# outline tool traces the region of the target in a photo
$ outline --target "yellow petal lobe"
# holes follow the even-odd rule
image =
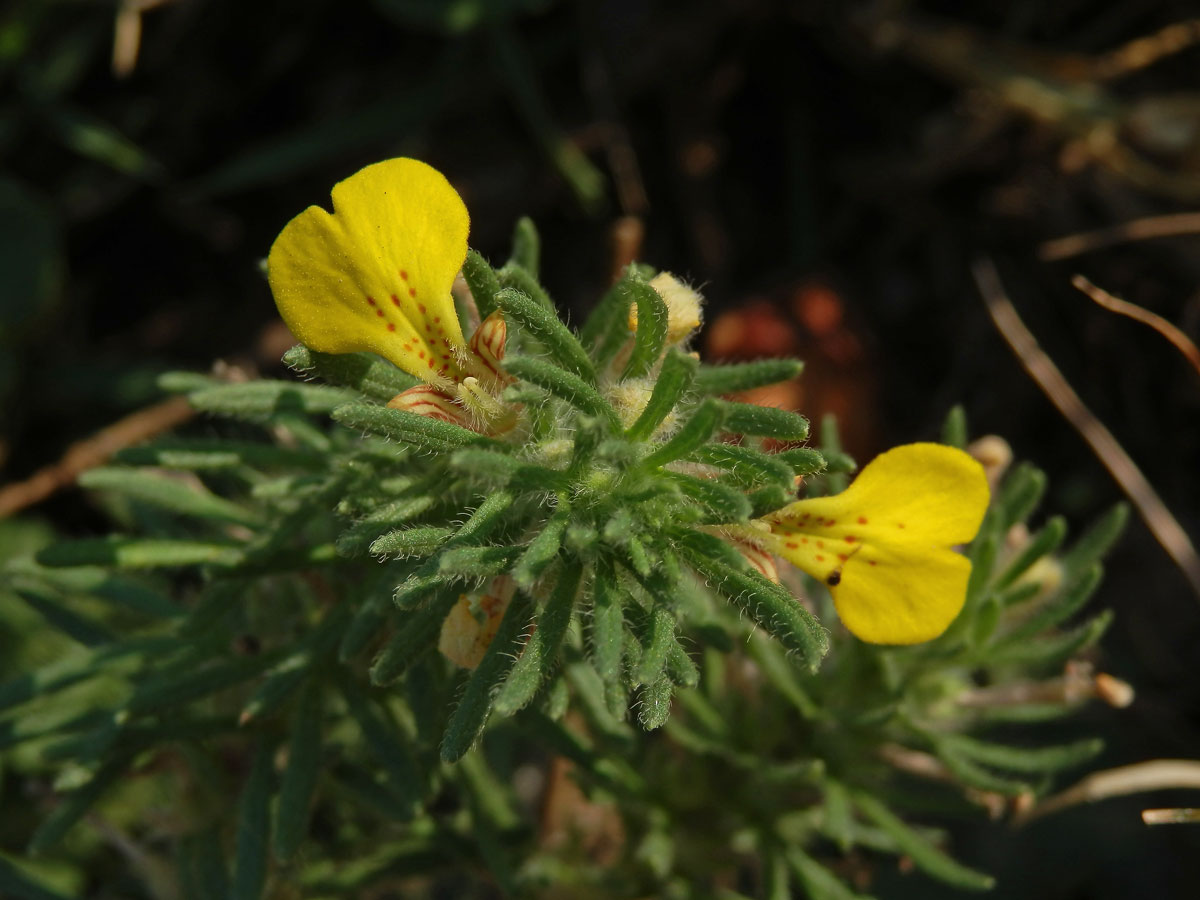
[[[337,184],[332,190],[333,214],[315,205],[294,218],[275,240],[268,258],[268,278],[280,315],[298,339],[314,350],[331,353],[366,351],[378,354],[413,375],[436,385],[461,378],[465,345],[449,289],[466,256],[469,216],[461,198],[441,173],[421,161],[400,158],[373,164]]]
[[[971,540],[979,528],[990,497],[982,466],[963,451],[937,444],[919,443],[892,448],[866,466],[847,490],[837,495],[797,501],[765,519],[771,530],[762,543],[829,586],[840,617],[850,631],[866,642],[890,644],[913,644],[941,635],[963,607],[971,563],[950,548]]]

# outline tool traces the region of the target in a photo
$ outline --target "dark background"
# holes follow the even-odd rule
[[[1200,205],[1200,45],[1115,74],[1109,51],[1200,14],[1195,4],[1162,0],[950,2],[520,2],[177,0],[147,11],[131,72],[113,74],[114,3],[40,2],[8,4],[0,21],[0,483],[23,480],[93,431],[158,399],[154,376],[171,368],[206,369],[222,358],[277,376],[283,336],[259,264],[282,224],[360,166],[394,155],[418,156],[443,170],[464,196],[473,217],[472,244],[500,264],[515,217],[529,214],[543,231],[543,282],[576,320],[608,284],[614,221],[637,215],[646,231],[638,257],[701,285],[711,304],[704,342],[716,356],[793,351],[808,360],[802,412],[839,412],[850,449],[862,460],[890,444],[934,437],[949,406],[964,404],[973,434],[999,433],[1052,477],[1045,509],[1065,514],[1076,530],[1120,497],[1120,489],[1030,380],[992,327],[969,271],[980,256],[994,259],[1021,315],[1093,411],[1109,426],[1192,535],[1200,535],[1200,376],[1155,332],[1098,308],[1068,283],[1075,272],[1197,334],[1200,329],[1200,237],[1130,242],[1051,263],[1038,257],[1043,240]],[[1138,687],[1138,701],[1126,710],[1091,709],[1074,727],[1109,739],[1101,765],[1200,755],[1200,604],[1170,560],[1136,520],[1115,553],[1097,601],[1118,612],[1098,664]],[[959,836],[963,859],[1000,875],[999,897],[1098,898],[1200,896],[1200,826],[1146,829],[1140,808],[1197,802],[1184,793],[1109,801],[1016,831],[988,824]],[[104,520],[70,489],[22,513],[71,534],[102,531]],[[896,876],[877,886],[879,896],[938,896],[926,881]]]

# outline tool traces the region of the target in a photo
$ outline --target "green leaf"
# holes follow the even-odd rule
[[[1118,503],[1088,530],[1060,559],[1066,577],[1070,578],[1087,569],[1091,564],[1104,556],[1122,534],[1129,517],[1129,506],[1124,503]]]
[[[256,525],[261,521],[258,515],[234,502],[216,496],[196,480],[185,481],[169,475],[133,468],[101,467],[82,473],[78,479],[79,485],[89,490],[110,491],[179,515],[247,525]]]
[[[446,526],[418,526],[391,531],[374,540],[370,546],[370,552],[374,555],[386,555],[396,557],[422,557],[429,556],[450,537],[456,532],[454,528]]]
[[[320,385],[300,384],[288,381],[261,380],[241,383],[224,384],[191,392],[188,396],[189,403],[200,412],[257,422],[269,420],[282,414],[306,414],[327,415],[340,405],[354,399],[353,394],[341,388]]]
[[[509,263],[518,266],[530,274],[533,278],[538,278],[540,262],[540,238],[534,221],[525,215],[516,220],[512,238],[513,249]]]
[[[831,872],[802,850],[798,844],[790,844],[784,851],[788,865],[802,885],[809,900],[872,900],[869,896],[856,893],[842,882]]]
[[[634,676],[634,683],[638,685],[653,685],[662,677],[671,646],[675,643],[676,620],[670,609],[666,607],[662,600],[656,600],[647,617],[646,630],[642,638],[643,652]]]
[[[347,404],[338,406],[330,415],[333,419],[346,427],[375,434],[431,452],[444,452],[472,445],[491,445],[497,442],[457,425],[407,411],[363,404]]]
[[[597,364],[602,366],[610,362],[629,335],[628,312],[634,301],[631,284],[641,279],[634,266],[630,266],[621,277],[603,296],[586,320],[580,334],[580,340],[587,347],[591,348]]]
[[[690,455],[708,442],[724,422],[724,413],[718,401],[707,399],[694,409],[689,417],[677,433],[646,456],[640,464],[645,468],[654,468]]]
[[[487,318],[497,307],[495,298],[500,289],[500,284],[495,272],[479,253],[473,249],[469,249],[463,267],[463,275],[475,301],[481,321]]]
[[[330,384],[350,388],[367,396],[385,403],[400,393],[420,383],[417,379],[399,369],[393,364],[373,354],[359,353],[328,354],[312,350],[302,344],[296,344],[283,355],[282,361],[293,370],[305,374],[314,374]]]
[[[582,567],[576,566],[561,566],[557,582],[545,605],[535,618],[536,627],[499,692],[494,703],[494,712],[501,716],[510,716],[529,703],[557,664],[560,646],[570,624],[582,575]]]
[[[1007,477],[993,505],[1000,514],[1000,528],[1002,533],[1007,531],[1014,524],[1025,521],[1037,507],[1044,494],[1048,483],[1046,475],[1040,470],[1028,463],[1021,463]]]
[[[672,349],[667,354],[655,382],[650,398],[636,421],[626,430],[626,437],[630,440],[639,441],[650,437],[676,406],[689,389],[699,363],[695,358],[676,349]]]
[[[664,675],[654,682],[642,687],[638,716],[639,722],[645,730],[651,731],[663,726],[669,718],[672,697],[674,686],[669,678]]]
[[[402,676],[425,653],[433,649],[437,644],[439,634],[446,617],[458,601],[460,592],[457,588],[450,586],[434,593],[433,597],[404,617],[394,633],[372,664],[370,671],[370,680],[373,685],[380,686],[390,684]]]
[[[664,472],[665,477],[679,489],[683,495],[699,504],[709,514],[697,520],[709,524],[724,524],[744,521],[750,516],[752,509],[750,500],[741,492],[717,481],[699,478],[679,472]]]
[[[1104,742],[1099,739],[1086,739],[1067,744],[1033,747],[1016,747],[987,742],[961,734],[946,734],[940,736],[939,741],[962,755],[982,764],[1014,772],[1036,774],[1042,774],[1075,767],[1093,758],[1104,749]]]
[[[465,578],[485,578],[505,573],[525,549],[517,546],[489,546],[487,547],[459,547],[446,550],[438,559],[439,571],[444,575],[452,575]]]
[[[376,549],[376,543],[388,537],[387,530],[418,517],[435,505],[435,497],[428,495],[402,497],[384,504],[355,523],[338,536],[335,545],[339,554],[347,556],[356,554],[364,549],[373,554],[392,552],[382,547]]]
[[[790,650],[798,653],[801,663],[814,672],[829,647],[828,633],[785,589],[763,577],[731,545],[712,535],[687,529],[678,529],[671,532],[678,550],[695,570],[709,581],[710,586],[728,598]]]
[[[589,384],[595,384],[596,374],[591,361],[583,346],[553,311],[537,303],[519,291],[505,288],[496,295],[496,303],[504,312],[507,318],[519,326],[545,349],[559,366]],[[504,368],[509,369],[507,360]]]
[[[181,837],[179,844],[179,862],[177,868],[181,885],[188,900],[226,900],[229,896],[229,875],[222,851],[219,826]]]
[[[460,450],[454,453],[450,460],[451,467],[477,477],[497,478],[518,491],[542,491],[564,489],[569,486],[566,473],[539,465],[523,462],[520,458],[491,449],[479,448]]]
[[[603,560],[597,563],[592,585],[592,596],[593,602],[591,627],[588,633],[592,663],[608,694],[619,688],[624,636],[624,621],[619,587],[615,570],[609,560]]]
[[[988,664],[1018,663],[1031,667],[1050,667],[1080,652],[1098,641],[1111,624],[1114,616],[1112,610],[1105,610],[1092,619],[1075,628],[1053,637],[1034,639],[994,646],[988,653]]]
[[[130,761],[124,757],[117,757],[107,761],[83,784],[61,798],[59,803],[37,828],[29,842],[29,853],[34,854],[43,853],[57,844],[71,827],[75,825],[97,802],[103,794],[124,776]]]
[[[565,494],[559,494],[558,505],[555,511],[529,543],[514,567],[513,576],[518,586],[525,590],[530,590],[538,578],[558,556],[570,517],[570,506]]]
[[[798,377],[803,372],[804,364],[796,359],[765,359],[750,362],[720,365],[704,365],[699,368],[693,388],[699,393],[709,395],[729,394],[778,383]]]
[[[311,807],[321,769],[322,731],[323,709],[320,685],[313,684],[305,691],[293,712],[288,744],[287,763],[282,774],[273,835],[273,852],[276,859],[282,862],[290,861],[307,833]]]
[[[925,838],[901,820],[877,799],[865,793],[856,792],[852,795],[854,803],[864,815],[890,836],[900,850],[909,856],[917,866],[932,876],[957,888],[980,891],[989,890],[995,885],[995,878],[959,864],[936,847]]]
[[[410,749],[411,740],[397,728],[386,712],[355,684],[343,678],[342,692],[350,712],[373,755],[387,774],[390,783],[401,800],[405,818],[412,817],[423,793],[423,781],[417,762]]]
[[[694,461],[724,469],[742,488],[749,489],[764,486],[776,486],[794,494],[795,488],[795,470],[777,454],[766,454],[748,447],[730,444],[708,444],[692,454],[690,458]]]
[[[1044,527],[1020,549],[1017,555],[1005,567],[1003,571],[994,581],[993,590],[1002,591],[1010,586],[1036,562],[1043,557],[1055,551],[1066,537],[1067,527],[1064,517],[1056,516],[1047,521]]]
[[[662,355],[669,327],[669,313],[665,302],[654,288],[639,279],[629,279],[628,288],[637,310],[637,328],[632,352],[624,370],[622,378],[638,378],[650,372]]]
[[[955,405],[948,413],[942,427],[941,443],[960,449],[966,449],[968,437],[968,430],[965,409],[960,405]]]
[[[810,448],[791,448],[772,455],[792,468],[796,475],[806,476],[829,470],[829,463],[823,451]],[[852,471],[855,467],[853,460],[843,454],[838,455],[848,462],[844,468],[835,469],[835,471]]]
[[[14,865],[0,856],[0,897],[4,897],[10,900],[70,900],[66,896],[44,886],[25,874]]]
[[[550,363],[528,357],[511,357],[505,359],[504,366],[508,373],[543,389],[565,401],[580,411],[608,422],[613,431],[619,428],[620,422],[615,411],[595,388],[571,372]]]
[[[515,652],[519,638],[529,620],[531,605],[529,598],[519,590],[509,604],[493,638],[480,663],[469,677],[461,697],[450,717],[441,746],[441,759],[449,763],[456,762],[469,750],[481,733],[490,713],[495,689],[505,679],[515,663]]]
[[[533,302],[556,316],[555,304],[535,276],[521,267],[510,262],[500,269],[497,273],[502,289],[513,289],[530,298]]]
[[[210,564],[220,567],[232,567],[243,561],[243,552],[234,545],[190,541],[109,536],[102,538],[88,538],[63,542],[49,546],[36,554],[37,563],[47,566],[112,566],[118,569],[136,569]]]
[[[724,424],[725,429],[734,433],[767,437],[782,441],[801,441],[807,439],[809,432],[809,424],[806,418],[794,412],[787,410],[750,404],[725,401],[715,401],[719,403],[725,415]]]
[[[273,758],[274,746],[262,739],[257,745],[250,771],[239,801],[235,845],[236,849],[231,894],[231,900],[258,900],[262,895],[266,883],[270,837],[270,802],[274,786]]]
[[[265,443],[202,438],[162,438],[152,445],[131,447],[120,450],[114,457],[115,462],[131,465],[193,471],[216,470],[232,470],[242,466],[254,468],[271,469],[282,468],[319,469],[324,467],[325,455],[300,448],[287,448]]]
[[[1040,635],[1070,618],[1082,609],[1100,584],[1103,576],[1103,566],[1096,562],[1051,598],[1046,600],[1023,621],[1004,636],[1002,644],[1021,644]]]

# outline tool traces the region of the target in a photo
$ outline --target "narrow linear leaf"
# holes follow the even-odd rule
[[[624,619],[615,570],[610,561],[603,560],[597,564],[592,584],[593,603],[591,625],[588,634],[593,666],[607,690],[618,685],[623,650],[624,630]]]
[[[635,684],[651,685],[656,683],[661,677],[666,664],[671,646],[675,643],[676,622],[673,613],[660,601],[656,601],[647,617],[647,628],[642,640],[643,652],[634,676]]]
[[[260,520],[258,515],[237,504],[214,495],[194,479],[186,482],[170,475],[132,468],[102,467],[80,474],[78,481],[80,486],[90,490],[109,491],[184,516],[249,525],[257,524]]]
[[[236,545],[181,540],[151,539],[112,536],[101,538],[87,538],[56,543],[38,552],[35,557],[38,563],[48,566],[110,566],[120,569],[138,569],[209,564],[221,567],[234,567],[244,559],[241,551]]]
[[[651,684],[645,685],[641,688],[640,703],[638,710],[638,717],[640,725],[647,731],[655,730],[664,725],[670,716],[671,699],[673,694],[674,686],[669,678],[664,675]]]
[[[442,625],[453,606],[458,602],[459,591],[452,587],[438,592],[424,604],[405,616],[390,639],[376,658],[370,670],[371,684],[379,686],[390,684],[399,678],[425,653],[433,649],[437,642]]]
[[[1044,602],[1026,619],[1004,637],[1003,644],[1019,644],[1036,637],[1067,620],[1081,610],[1100,585],[1103,575],[1103,566],[1099,563],[1095,563],[1054,596]]]
[[[751,515],[753,508],[751,502],[746,495],[734,488],[713,480],[699,478],[684,473],[665,472],[667,479],[678,488],[683,495],[699,504],[708,513],[695,520],[707,524],[724,524],[745,521]]]
[[[507,288],[501,290],[496,296],[497,305],[504,311],[505,315],[520,326],[527,333],[538,341],[561,367],[589,384],[595,384],[596,374],[592,363],[583,346],[554,312],[517,290]]]
[[[201,412],[258,422],[269,420],[281,415],[325,415],[354,398],[353,394],[341,388],[284,381],[262,380],[208,387],[188,394],[189,404]]]
[[[497,309],[495,297],[500,290],[500,284],[495,272],[477,251],[469,249],[463,265],[463,274],[479,312],[481,322]]]
[[[581,566],[562,566],[559,571],[558,580],[545,605],[536,617],[536,627],[499,692],[494,703],[494,711],[497,715],[510,716],[530,702],[556,665],[561,644],[571,621],[582,573]]]
[[[1112,610],[1105,610],[1092,619],[1077,627],[1050,638],[1034,639],[995,647],[989,650],[988,663],[1020,663],[1033,667],[1050,667],[1080,652],[1098,641],[1113,621],[1114,615]]]
[[[725,414],[724,428],[732,433],[768,437],[783,441],[801,441],[807,439],[809,432],[809,421],[803,416],[788,410],[751,404],[717,400]]]
[[[876,798],[856,791],[853,795],[854,803],[864,815],[890,836],[902,852],[908,855],[917,866],[932,876],[952,886],[968,890],[982,891],[991,889],[996,882],[993,877],[961,865],[941,851],[921,835],[901,820]]]
[[[1001,529],[1006,532],[1013,524],[1025,521],[1033,512],[1041,501],[1048,483],[1046,475],[1030,463],[1021,463],[1006,478],[994,505],[1000,513]]]
[[[718,401],[707,399],[696,407],[678,432],[667,441],[661,444],[643,459],[641,465],[645,468],[659,467],[667,463],[686,457],[708,442],[724,422],[724,412]]]
[[[16,900],[70,900],[66,896],[48,888],[29,877],[14,865],[0,856],[0,896]]]
[[[439,570],[440,574],[469,578],[478,578],[489,577],[505,573],[522,553],[525,548],[516,546],[489,546],[487,547],[462,547],[446,550],[439,558]]]
[[[623,372],[623,378],[637,378],[648,374],[661,357],[667,336],[669,324],[669,313],[666,303],[654,288],[640,279],[629,279],[628,288],[637,311],[637,324],[632,352]]]
[[[554,302],[536,277],[525,269],[510,262],[497,271],[502,289],[513,289],[525,295],[542,308],[556,315],[556,310]]]
[[[522,216],[517,221],[514,227],[512,239],[512,253],[509,263],[518,266],[530,274],[533,278],[538,278],[540,262],[540,238],[535,223],[528,216]]]
[[[309,687],[301,697],[292,716],[288,745],[287,763],[282,774],[273,835],[273,851],[275,858],[281,862],[287,862],[294,856],[308,830],[310,811],[320,772],[323,714],[321,690],[318,684]]]
[[[722,593],[790,650],[795,651],[804,665],[812,671],[816,670],[829,645],[828,633],[784,588],[767,580],[749,565],[734,548],[717,537],[688,529],[680,529],[672,532],[680,553],[696,571],[709,581],[710,586]]]
[[[559,495],[559,506],[530,542],[514,567],[513,576],[519,587],[526,590],[530,590],[537,579],[558,556],[570,517],[570,505],[565,495]]]
[[[412,753],[409,738],[397,729],[384,710],[371,700],[361,688],[345,679],[342,684],[342,692],[350,712],[373,755],[387,774],[390,783],[401,800],[404,818],[412,817],[422,795],[422,779],[417,762]]]
[[[747,489],[765,486],[776,486],[794,494],[796,472],[780,454],[768,454],[746,447],[730,444],[708,444],[692,454],[690,458],[697,462],[723,469],[741,486]],[[820,466],[825,462],[817,455]]]
[[[1067,527],[1065,519],[1060,516],[1055,516],[1047,521],[1043,528],[1033,537],[1005,567],[1003,571],[996,579],[993,585],[994,590],[1001,591],[1010,586],[1036,562],[1043,557],[1055,551],[1066,537]]]
[[[963,755],[985,765],[1014,772],[1040,774],[1057,771],[1077,766],[1093,758],[1104,749],[1104,742],[1099,739],[1087,739],[1061,745],[1034,747],[1017,747],[998,744],[959,734],[947,734],[940,737],[941,742]]]
[[[695,358],[676,349],[671,349],[665,358],[648,401],[638,418],[626,431],[626,437],[631,440],[642,440],[649,437],[667,417],[690,388],[699,364]]]
[[[336,407],[330,415],[334,420],[347,427],[374,434],[428,451],[443,452],[473,445],[500,445],[488,438],[454,424],[407,411],[364,404],[344,404]]]
[[[53,810],[42,822],[34,833],[29,844],[29,852],[36,855],[55,847],[71,827],[75,825],[124,774],[129,762],[127,758],[121,757],[109,760],[95,772],[87,782],[64,796]]]
[[[829,470],[830,465],[823,451],[810,448],[791,448],[772,455],[791,467],[797,476],[806,476]],[[837,468],[833,471],[851,471],[856,467],[854,461],[844,454],[840,454],[841,459],[846,460],[844,468]]]
[[[857,893],[847,886],[831,872],[806,853],[796,844],[790,844],[784,852],[789,867],[812,900],[873,900],[870,896]]]
[[[274,747],[264,740],[256,748],[249,776],[244,786],[238,806],[238,817],[235,842],[235,856],[231,895],[231,900],[257,900],[262,896],[266,882],[270,836],[270,804],[274,779],[272,762]]]
[[[1098,521],[1061,557],[1060,561],[1068,578],[1077,573],[1082,571],[1104,556],[1122,534],[1129,517],[1129,505],[1119,502]]]
[[[516,490],[553,490],[569,486],[564,472],[534,464],[523,462],[516,457],[489,449],[466,449],[455,452],[450,459],[451,466],[460,471],[479,477],[502,479]]]
[[[505,360],[505,370],[516,377],[536,385],[570,404],[581,411],[606,421],[614,430],[619,427],[619,419],[615,411],[594,388],[574,373],[548,362],[528,357],[512,357]]]
[[[288,367],[301,374],[313,374],[331,384],[353,389],[371,398],[385,402],[419,383],[417,379],[399,369],[391,363],[373,354],[360,353],[329,354],[312,350],[302,344],[296,344],[283,355],[282,360]]]
[[[700,366],[694,385],[696,392],[708,395],[728,394],[779,383],[798,377],[803,372],[804,364],[796,359],[765,359],[743,363]]]
[[[449,763],[457,761],[470,749],[482,731],[492,707],[492,697],[497,686],[505,679],[515,663],[519,636],[529,621],[531,602],[523,592],[518,591],[508,606],[495,634],[480,663],[468,679],[461,698],[450,717],[441,746],[441,759]]]

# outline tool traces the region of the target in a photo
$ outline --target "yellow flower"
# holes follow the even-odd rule
[[[939,444],[917,443],[892,448],[866,465],[848,489],[837,495],[800,500],[761,520],[768,530],[753,532],[757,542],[827,584],[845,627],[864,641],[883,644],[912,644],[938,637],[962,609],[972,564],[951,548],[970,541],[978,530],[990,499],[983,467],[965,452]]]
[[[333,214],[314,205],[290,221],[273,244],[268,259],[269,282],[282,318],[298,339],[313,350],[330,353],[366,351],[378,354],[425,383],[398,396],[388,405],[442,418],[482,430],[494,430],[509,412],[495,398],[507,380],[500,367],[506,338],[504,319],[498,312],[482,323],[469,344],[464,339],[451,295],[451,286],[466,257],[469,216],[461,198],[441,173],[421,161],[400,158],[369,165],[332,189]]]

